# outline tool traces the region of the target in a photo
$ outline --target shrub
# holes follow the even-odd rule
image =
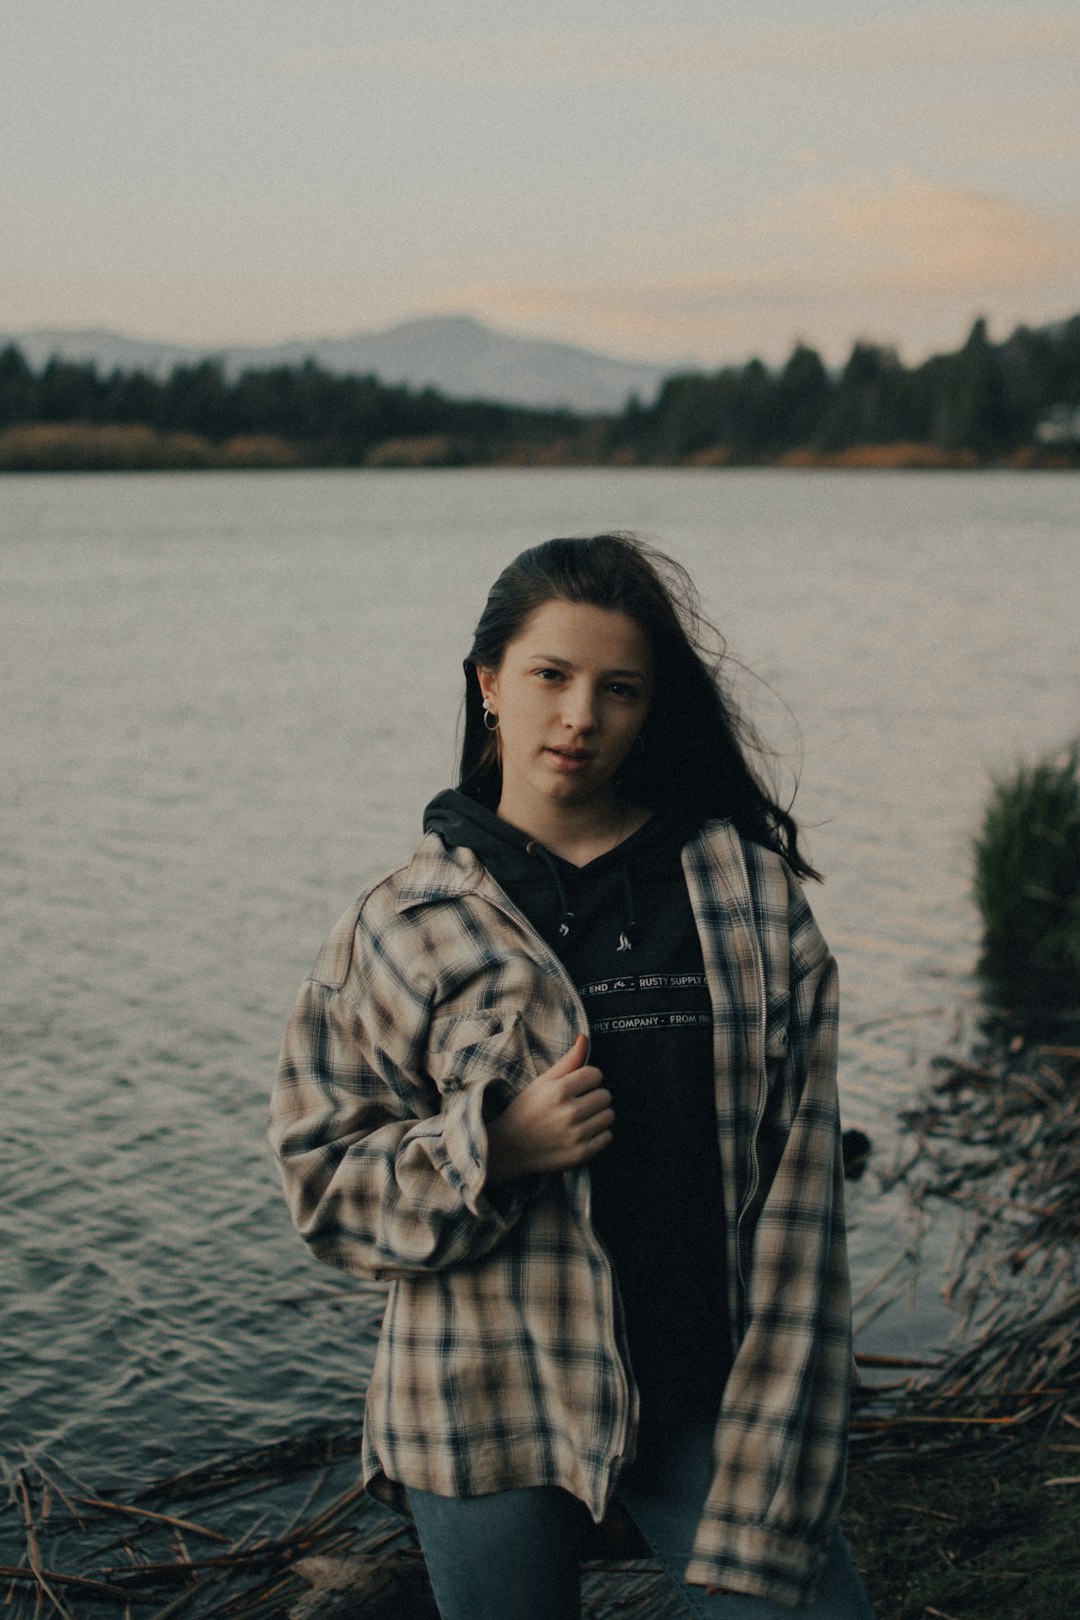
[[[23,423],[0,431],[0,472],[158,470],[201,468],[213,463],[213,451],[208,441],[190,433],[161,434],[144,424],[96,424],[79,422]]]
[[[1063,754],[1020,767],[1010,776],[995,780],[980,832],[975,839],[975,893],[983,922],[984,966],[994,978],[1022,986],[1031,1000],[1080,1003],[1080,741]]]

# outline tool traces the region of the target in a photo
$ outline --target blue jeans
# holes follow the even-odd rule
[[[533,1487],[474,1497],[448,1498],[410,1488],[409,1499],[442,1620],[580,1620],[580,1562],[584,1525],[582,1504],[558,1487]],[[770,1600],[735,1594],[707,1595],[705,1588],[686,1586],[682,1578],[711,1476],[711,1429],[678,1434],[646,1490],[624,1482],[617,1495],[654,1554],[682,1594],[687,1614],[711,1620],[873,1620],[869,1604],[839,1531],[835,1531],[818,1595],[811,1605],[797,1609]]]

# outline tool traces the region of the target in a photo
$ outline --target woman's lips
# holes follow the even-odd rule
[[[595,755],[585,750],[565,749],[550,746],[546,751],[552,759],[557,769],[569,772],[579,771],[589,764]]]

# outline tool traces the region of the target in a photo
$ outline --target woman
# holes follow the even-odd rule
[[[493,586],[468,659],[460,784],[427,807],[424,839],[410,863],[369,890],[332,933],[302,991],[286,1034],[270,1125],[295,1223],[316,1255],[354,1274],[391,1282],[365,1413],[363,1473],[374,1489],[413,1513],[444,1620],[560,1620],[578,1613],[582,1525],[602,1522],[617,1497],[680,1584],[691,1613],[766,1620],[811,1601],[813,1617],[847,1620],[870,1613],[835,1527],[843,1480],[850,1370],[850,1328],[835,1077],[836,971],[798,884],[815,873],[799,850],[796,824],[760,784],[748,760],[752,742],[705,655],[692,585],[678,565],[627,535],[550,541],[517,557]]]

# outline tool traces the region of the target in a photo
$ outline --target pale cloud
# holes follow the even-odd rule
[[[1080,285],[1080,212],[1055,213],[971,187],[935,184],[899,167],[883,179],[865,173],[842,183],[809,185],[768,205],[756,227],[761,236],[794,248],[790,261],[801,273],[839,275],[846,282],[918,291],[962,290],[977,297],[1001,289],[1016,290],[1058,279]]]
[[[901,330],[910,358],[960,341],[975,313],[984,312],[1002,329],[1021,321],[1049,320],[1074,312],[1080,277],[1080,213],[1053,213],[973,188],[936,184],[901,168],[883,176],[865,174],[834,184],[807,183],[766,203],[737,229],[729,225],[713,232],[713,264],[703,269],[559,280],[488,280],[457,286],[429,301],[429,308],[468,308],[510,326],[607,346],[629,355],[715,354],[717,364],[757,352],[774,361],[784,357],[797,337],[815,343],[834,361],[861,335],[888,342]]]

